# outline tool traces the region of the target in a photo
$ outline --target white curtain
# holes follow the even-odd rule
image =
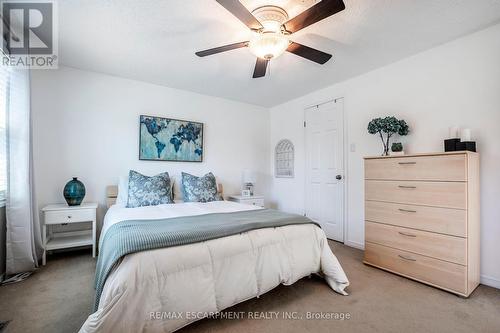
[[[7,109],[7,147],[6,151],[7,159],[7,186],[6,201],[7,235],[6,271],[7,275],[34,270],[38,265],[38,261],[42,253],[42,245],[38,212],[34,192],[34,188],[32,164],[32,139],[30,101],[30,77],[29,70],[21,70],[11,69],[8,76]]]

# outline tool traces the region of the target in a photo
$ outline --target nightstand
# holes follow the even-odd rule
[[[237,195],[233,195],[228,197],[228,200],[231,201],[240,203],[244,204],[253,205],[257,206],[264,207],[265,201],[264,203],[264,198],[265,197],[256,195],[247,197],[245,196]]]
[[[84,203],[78,206],[69,206],[65,204],[56,204],[45,206],[42,210],[44,216],[44,220],[42,234],[42,238],[44,249],[42,264],[46,265],[46,252],[52,250],[61,249],[91,245],[93,258],[96,254],[96,212],[98,205],[97,203]],[[74,223],[81,223],[86,222],[91,223],[92,230],[61,232],[53,233],[51,229],[52,225],[66,225]]]

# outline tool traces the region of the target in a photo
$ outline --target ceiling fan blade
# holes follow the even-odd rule
[[[286,50],[287,51],[319,64],[325,64],[332,56],[332,55],[315,49],[307,46],[292,42]]]
[[[263,26],[240,1],[236,0],[215,0],[222,6],[236,17],[248,27],[252,30],[259,30],[263,28]]]
[[[200,57],[203,57],[223,52],[239,48],[246,47],[247,47],[249,42],[245,41],[246,42],[240,42],[227,45],[209,49],[201,51],[196,52],[195,54]]]
[[[283,26],[288,33],[294,33],[304,28],[317,22],[341,11],[345,9],[345,3],[341,0],[321,0],[321,1],[303,12],[295,17],[284,23]]]
[[[253,75],[253,79],[254,78],[264,77],[266,73],[267,67],[269,60],[258,58],[257,59]]]

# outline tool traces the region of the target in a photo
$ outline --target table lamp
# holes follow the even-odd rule
[[[248,190],[250,194],[250,196],[253,196],[254,194],[254,190],[253,192],[255,181],[256,183],[256,176],[255,174],[252,170],[246,169],[243,172],[243,182],[246,190]]]

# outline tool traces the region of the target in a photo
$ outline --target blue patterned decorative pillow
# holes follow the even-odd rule
[[[215,176],[211,172],[201,177],[194,176],[190,174],[182,172],[182,185],[183,198],[184,202],[204,202],[219,201],[223,200],[219,193],[217,191],[217,186]]]
[[[152,177],[145,176],[133,170],[130,170],[128,184],[128,195],[127,208],[132,208],[144,206],[153,206],[163,204],[168,204],[173,203],[170,182],[169,174],[165,172]]]

